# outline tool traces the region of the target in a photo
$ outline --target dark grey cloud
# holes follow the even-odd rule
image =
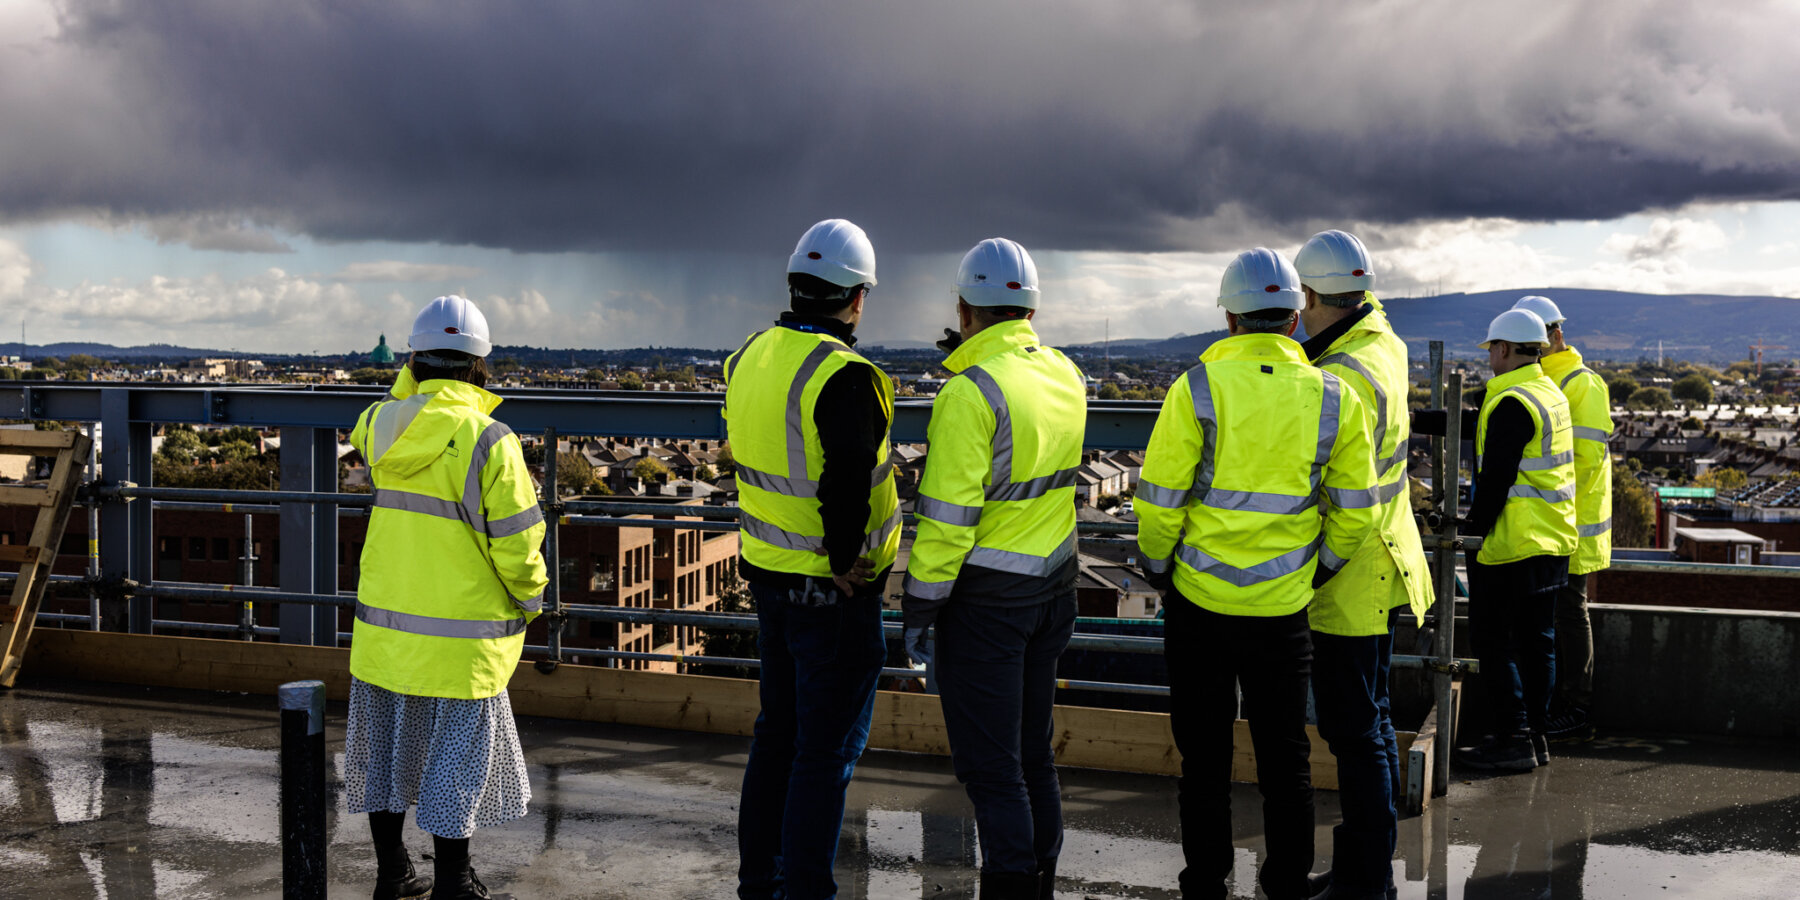
[[[830,214],[858,219],[887,251],[952,251],[999,232],[1043,248],[1120,250],[1229,249],[1253,234],[1293,236],[1322,221],[1400,223],[1439,218],[1600,219],[1696,201],[1800,198],[1800,58],[1786,47],[1800,26],[1793,4],[1530,0],[1501,4],[1418,2],[953,2],[627,3],[386,0],[382,3],[69,0],[55,36],[0,46],[0,214],[15,220],[85,214],[249,222],[330,240],[444,241],[527,250],[782,251],[807,223]]]

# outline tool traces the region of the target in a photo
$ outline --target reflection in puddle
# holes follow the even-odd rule
[[[50,897],[274,897],[280,893],[275,712],[261,699],[162,691],[114,704],[103,689],[27,687],[0,696],[0,874],[5,884],[30,883]],[[1790,746],[1620,739],[1561,756],[1550,771],[1457,783],[1452,798],[1401,824],[1399,897],[1417,900],[1493,900],[1522,896],[1571,900],[1652,897],[1793,897],[1800,874],[1800,773],[1792,772]],[[488,883],[526,899],[729,896],[734,888],[736,795],[746,741],[739,738],[530,719],[521,723],[535,796],[529,817],[476,835],[475,859]],[[871,753],[852,784],[839,868],[842,897],[849,898],[971,898],[979,853],[968,802],[943,759]],[[1064,773],[1067,824],[1060,888],[1066,895],[1099,898],[1172,898],[1181,862],[1171,779],[1070,769]],[[329,818],[333,893],[365,894],[374,866],[362,817],[343,815],[341,797],[333,797]],[[1252,786],[1233,792],[1238,845],[1229,896],[1253,899],[1260,855],[1259,800]],[[1336,797],[1320,793],[1317,871],[1327,868]],[[327,735],[335,758],[341,742],[341,709],[334,709]],[[429,841],[409,823],[415,853]]]

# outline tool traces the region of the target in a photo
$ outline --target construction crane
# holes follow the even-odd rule
[[[1760,337],[1757,343],[1748,346],[1756,366],[1756,377],[1760,379],[1763,361],[1763,351],[1768,350],[1788,349],[1787,345],[1774,345],[1766,344]]]

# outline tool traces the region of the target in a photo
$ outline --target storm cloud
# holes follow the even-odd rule
[[[998,232],[1043,248],[1116,251],[1223,250],[1300,236],[1320,222],[1392,223],[1494,216],[1520,221],[1603,219],[1694,202],[1800,198],[1800,59],[1787,46],[1800,27],[1796,4],[1530,0],[1500,4],[1432,2],[1144,2],[630,3],[387,0],[383,3],[73,0],[0,44],[0,214],[16,223],[76,216],[254,224],[323,240],[463,243],[525,251],[782,252],[814,218],[844,215],[865,224],[883,251],[948,252]]]

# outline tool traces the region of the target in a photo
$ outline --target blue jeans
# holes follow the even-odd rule
[[[738,896],[744,900],[828,900],[837,894],[832,872],[845,807],[845,791],[867,742],[877,681],[886,656],[878,589],[822,607],[790,603],[787,590],[750,582],[759,620],[760,706],[742,788],[738,828],[740,859]]]
[[[1059,783],[1054,764],[1052,715],[1057,661],[1072,636],[1077,606],[1073,589],[1042,602],[1022,607],[990,607],[955,601],[943,607],[936,621],[936,673],[954,767],[974,806],[984,872],[1031,874],[1060,855],[1063,838]]]
[[[1397,742],[1391,716],[1389,685],[1393,630],[1383,634],[1351,637],[1312,632],[1314,659],[1312,681],[1319,731],[1336,757],[1343,822],[1333,829],[1333,882],[1353,892],[1380,891],[1391,876],[1391,863],[1397,836],[1397,816],[1393,796],[1399,773]]]
[[[1469,604],[1470,643],[1481,668],[1479,678],[1492,715],[1492,733],[1503,736],[1544,730],[1555,673],[1555,636],[1556,590],[1511,596],[1492,590],[1484,590],[1471,566],[1471,594]]]

